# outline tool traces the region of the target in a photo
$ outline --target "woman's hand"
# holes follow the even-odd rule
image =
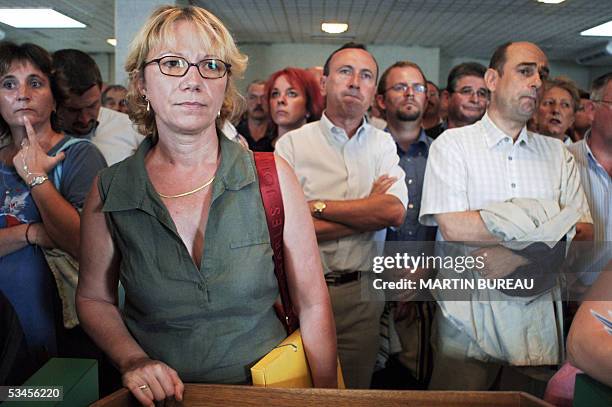
[[[154,406],[154,401],[160,401],[172,396],[178,401],[182,401],[184,386],[175,370],[172,369],[162,362],[146,358],[140,358],[128,364],[122,375],[123,386],[129,389],[142,405],[147,406]]]
[[[22,118],[26,129],[27,138],[22,141],[20,149],[13,159],[13,163],[18,174],[28,185],[34,176],[39,176],[48,174],[58,163],[64,159],[64,153],[62,152],[53,157],[48,156],[43,150],[38,142],[36,133],[27,117]]]

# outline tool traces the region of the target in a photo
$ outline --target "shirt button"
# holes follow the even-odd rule
[[[512,188],[515,188],[516,186],[515,182],[514,184],[513,182],[511,185]]]
[[[513,157],[512,156],[508,156],[508,160],[511,161],[513,160]]]
[[[408,182],[408,184],[412,184],[413,183],[413,179],[409,179]]]
[[[413,204],[409,204],[408,207],[409,209],[413,209],[414,207],[414,205]]]
[[[412,233],[414,232],[410,231],[409,230],[408,235],[412,236],[414,234]]]

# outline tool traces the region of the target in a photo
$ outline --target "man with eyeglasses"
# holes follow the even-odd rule
[[[515,203],[514,198],[522,198],[525,205],[538,204],[564,212],[568,220],[556,230],[554,241],[564,245],[562,236],[570,240],[575,226],[576,239],[592,239],[592,220],[573,157],[565,147],[556,140],[528,132],[526,123],[536,110],[542,94],[543,81],[548,77],[548,58],[538,46],[527,41],[503,44],[494,52],[484,78],[487,87],[491,94],[490,105],[482,119],[471,125],[447,130],[432,145],[428,157],[419,222],[431,226],[438,226],[437,241],[454,242],[465,245],[463,255],[482,256],[483,266],[472,270],[480,278],[497,281],[513,275],[520,267],[534,265],[537,260],[523,257],[524,253],[510,250],[499,243],[506,238],[490,222],[485,223],[485,215],[503,206],[506,210],[504,221],[514,226],[529,215]],[[546,286],[547,291],[534,298],[487,300],[486,295],[503,295],[499,292],[479,293],[486,297],[471,301],[455,301],[439,291],[432,343],[434,351],[433,372],[429,388],[433,390],[491,390],[498,377],[511,377],[527,391],[539,384],[543,390],[545,382],[537,382],[532,372],[536,366],[558,364],[564,359],[561,303],[559,288]],[[462,271],[451,267],[440,267],[438,276],[458,276]],[[546,366],[537,373],[546,380],[552,371]],[[545,273],[557,272],[542,264]],[[503,380],[496,389],[505,389]],[[510,295],[521,296],[520,292],[510,292]],[[486,249],[473,252],[485,244]]]
[[[474,62],[466,62],[458,65],[452,68],[448,76],[447,87],[443,92],[442,98],[447,100],[448,110],[446,129],[461,127],[473,124],[482,118],[485,112],[489,102],[489,91],[486,86],[484,79],[486,68],[481,64]]]
[[[406,174],[405,182],[410,199],[403,224],[398,228],[388,228],[386,242],[397,242],[387,244],[386,256],[398,252],[416,256],[426,253],[434,246],[425,242],[435,241],[436,228],[422,225],[418,221],[423,183],[427,159],[433,139],[427,135],[422,126],[423,117],[427,104],[427,83],[424,73],[418,65],[409,61],[398,61],[384,71],[378,84],[376,101],[387,122],[386,129],[394,139],[400,159],[399,164]],[[389,356],[385,369],[376,373],[376,380],[383,386],[390,381],[401,382],[399,388],[424,388],[429,374],[429,349],[431,317],[433,310],[433,305],[427,302],[405,301],[399,298],[389,298],[392,303],[385,312],[381,328],[383,335],[382,360]],[[394,342],[394,335],[398,335],[402,349],[395,349],[391,346]],[[419,318],[408,318],[413,315]],[[420,271],[419,276],[424,277]]]
[[[364,296],[362,286],[371,288],[373,253],[378,252],[376,241],[384,242],[387,226],[402,226],[408,201],[404,173],[398,163],[395,143],[390,135],[368,124],[364,117],[375,94],[378,69],[376,60],[362,44],[348,43],[332,53],[326,61],[321,82],[326,100],[326,108],[320,121],[308,123],[299,129],[286,133],[276,144],[275,154],[285,159],[293,168],[306,196],[314,224],[336,324],[338,351],[345,382],[348,388],[369,388],[380,342],[379,324],[384,305],[384,294],[380,289]]]
[[[77,49],[65,49],[57,51],[53,54],[53,67],[59,78],[65,81],[64,85],[68,90],[68,99],[58,106],[57,112],[62,121],[64,129],[67,133],[76,137],[90,139],[101,151],[109,165],[116,163],[133,154],[145,137],[136,131],[127,115],[101,106],[101,98],[102,80],[99,68],[94,60],[87,54]]]

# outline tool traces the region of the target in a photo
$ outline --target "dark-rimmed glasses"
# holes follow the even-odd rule
[[[605,104],[609,106],[612,105],[612,101],[604,100],[592,100],[592,102],[596,103],[600,103]]]
[[[219,59],[213,58],[206,58],[196,63],[192,63],[186,60],[185,58],[176,56],[163,56],[165,57],[154,59],[144,63],[144,67],[155,62],[158,66],[161,73],[168,76],[178,77],[182,77],[186,75],[191,66],[195,66],[197,69],[201,77],[205,79],[216,79],[221,78],[230,72],[231,64],[225,62]]]
[[[488,89],[481,88],[474,90],[473,88],[469,87],[464,87],[460,89],[455,91],[457,93],[465,97],[471,97],[475,95],[480,99],[488,99],[489,97],[489,93]]]

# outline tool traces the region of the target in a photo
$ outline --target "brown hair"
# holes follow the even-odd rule
[[[245,101],[237,91],[234,78],[241,78],[246,67],[248,58],[239,51],[230,33],[220,20],[210,12],[202,8],[191,6],[184,7],[168,6],[161,6],[155,10],[137,34],[130,46],[130,51],[126,61],[125,68],[129,76],[128,91],[127,95],[130,119],[138,126],[138,131],[147,136],[157,137],[157,130],[155,122],[155,115],[153,111],[147,112],[147,102],[140,93],[138,86],[144,75],[144,64],[150,51],[158,48],[167,41],[173,38],[172,29],[175,23],[183,20],[193,24],[208,51],[231,65],[231,71],[227,71],[228,79],[224,99],[220,113],[216,123],[220,129],[227,118],[230,120],[239,116]]]
[[[9,41],[2,41],[0,44],[0,77],[7,74],[15,62],[19,62],[24,63],[28,62],[38,69],[48,78],[52,95],[57,106],[67,98],[67,90],[60,86],[55,73],[52,67],[52,62],[51,55],[43,48],[35,44],[30,43],[26,43],[19,45]],[[57,132],[61,132],[61,124],[56,113],[53,111],[50,118],[52,129]],[[0,115],[0,138],[4,138],[10,134],[10,130],[5,120]]]

